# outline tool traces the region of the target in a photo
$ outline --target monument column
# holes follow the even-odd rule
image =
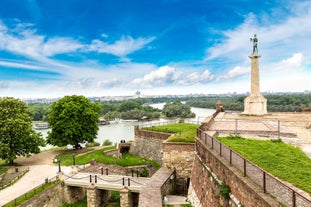
[[[254,37],[250,39],[253,43],[253,53],[249,56],[251,60],[251,92],[250,96],[246,97],[244,101],[244,111],[241,115],[252,115],[259,116],[267,114],[267,101],[265,97],[260,94],[260,90],[259,71],[259,58],[261,57],[258,53],[257,43],[258,41],[256,35],[254,35]]]
[[[259,73],[259,59],[261,56],[257,54],[253,54],[249,56],[251,59],[251,94],[254,95],[260,95],[260,90]]]

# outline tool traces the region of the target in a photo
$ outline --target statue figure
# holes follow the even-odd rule
[[[254,53],[258,53],[258,51],[257,44],[258,40],[256,36],[256,35],[255,33],[253,38],[249,38],[251,39],[249,40],[253,42],[253,55]]]

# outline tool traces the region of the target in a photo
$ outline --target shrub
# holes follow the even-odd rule
[[[112,141],[111,141],[108,139],[104,140],[102,147],[103,146],[109,146],[113,144]]]
[[[100,146],[100,143],[96,142],[89,142],[91,143],[86,143],[85,147],[86,146],[87,147],[91,147]]]

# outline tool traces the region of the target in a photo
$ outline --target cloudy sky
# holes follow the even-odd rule
[[[259,1],[253,0],[92,0],[0,0],[0,96],[11,96],[19,98],[54,97],[75,94],[89,96],[109,96],[132,95],[138,90],[144,95],[233,93],[244,93],[250,91],[250,60],[248,56],[252,53],[252,43],[249,38],[257,34],[260,57],[260,71],[261,91],[280,92],[301,92],[311,89],[311,0],[294,1],[282,0]]]

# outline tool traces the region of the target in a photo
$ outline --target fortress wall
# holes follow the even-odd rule
[[[163,140],[144,137],[135,136],[135,137],[134,141],[133,141],[129,152],[133,154],[153,160],[161,164],[162,164],[162,144]]]
[[[176,170],[176,188],[178,192],[176,193],[187,194],[188,184],[190,178],[194,160],[195,154],[195,144],[193,143],[179,143],[167,142],[163,142],[162,148],[163,152],[162,160],[163,164],[163,167],[171,168]]]
[[[188,193],[190,202],[195,203],[199,202],[201,206],[211,207],[218,206],[228,206],[232,207],[241,205],[246,206],[264,206],[268,207],[280,206],[277,202],[268,195],[263,193],[261,189],[249,179],[247,177],[243,177],[239,171],[230,165],[224,158],[219,156],[216,152],[205,147],[198,138],[196,141],[196,149],[197,153],[195,157],[193,171],[192,169],[190,189]],[[221,189],[221,184],[228,186],[231,191],[230,199],[226,199],[222,196]]]

